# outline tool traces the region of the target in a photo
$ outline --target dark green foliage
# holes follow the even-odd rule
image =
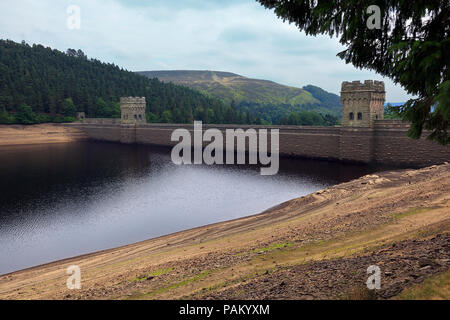
[[[34,112],[30,106],[24,104],[20,106],[15,114],[10,114],[5,110],[0,113],[0,124],[21,124],[28,125],[44,123],[68,123],[76,121],[76,118],[72,116],[50,115],[46,114],[38,114]]]
[[[6,110],[4,110],[0,112],[0,124],[11,124],[15,123],[15,119],[14,116],[10,115]]]
[[[313,119],[317,119],[311,125],[319,126],[324,125],[328,126],[336,125],[339,117],[341,116],[341,106],[334,110],[331,110],[319,104],[306,104],[300,105],[278,104],[263,104],[244,102],[238,104],[237,108],[245,112],[251,112],[255,120],[263,124],[271,124],[275,125],[282,124],[287,124],[294,125],[297,123],[287,123],[286,119],[287,119],[294,114],[299,114],[304,112],[318,116]],[[306,125],[306,124],[298,120],[298,125]],[[326,116],[328,121],[324,121]]]
[[[340,96],[328,92],[324,90],[319,87],[311,85],[309,85],[302,88],[312,94],[313,97],[321,102],[321,106],[328,109],[333,112],[338,113],[340,114],[342,110],[342,104],[341,106]]]
[[[72,99],[70,98],[68,98],[64,100],[63,105],[63,114],[66,116],[71,117],[75,117],[76,113],[77,112],[76,107]]]
[[[103,118],[120,118],[121,114],[120,107],[120,103],[115,101],[107,103],[103,98],[99,98],[95,101],[96,117]]]
[[[319,113],[308,111],[303,111],[299,112],[292,112],[289,116],[281,118],[280,123],[282,125],[291,125],[312,126],[332,126],[337,125],[338,121],[337,118],[327,114],[325,116]]]
[[[344,0],[340,1],[282,0],[258,0],[264,6],[274,10],[277,15],[284,20],[295,24],[308,35],[326,34],[339,37],[341,42],[347,49],[337,55],[347,63],[351,63],[356,67],[370,69],[390,78],[404,87],[408,93],[417,96],[398,109],[403,119],[411,122],[410,138],[420,138],[424,129],[433,131],[428,138],[443,144],[449,144],[448,130],[450,107],[450,81],[449,77],[450,67],[450,1],[440,0],[419,1],[403,0]],[[378,5],[383,16],[381,29],[371,29],[367,27],[367,21],[371,15],[367,13],[367,8],[372,5]]]
[[[30,106],[23,104],[18,108],[16,115],[15,116],[15,122],[22,124],[32,124],[37,123],[37,117]]]
[[[385,119],[401,119],[401,115],[399,114],[399,110],[400,106],[394,106],[389,103],[388,103],[385,108],[385,113],[384,115]]]
[[[172,84],[163,83],[156,79],[150,79],[122,69],[113,64],[106,64],[94,59],[88,59],[82,51],[70,49],[65,53],[38,45],[19,44],[12,41],[0,40],[0,111],[0,123],[18,122],[23,123],[37,123],[50,121],[63,122],[74,120],[75,112],[85,112],[88,117],[106,117],[115,118],[120,117],[120,96],[139,96],[146,97],[150,122],[168,122],[189,123],[194,120],[201,120],[206,123],[244,123],[245,114],[223,103],[219,100],[208,97],[192,89]],[[20,109],[23,104],[31,108]],[[12,115],[17,112],[14,120]]]

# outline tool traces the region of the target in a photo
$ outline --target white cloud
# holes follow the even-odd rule
[[[12,3],[0,2],[0,33],[3,38],[46,45],[61,50],[69,48],[82,49],[88,56],[115,63],[129,70],[190,69],[230,71],[250,77],[272,80],[288,85],[299,86],[313,84],[336,93],[340,91],[340,82],[348,80],[383,79],[373,72],[357,70],[335,56],[342,48],[337,40],[325,36],[317,37],[307,37],[294,26],[284,23],[276,17],[274,13],[263,8],[254,0],[210,2],[206,8],[203,1],[191,0],[181,6],[179,1],[164,1],[158,0],[143,2],[124,0],[74,0],[70,1],[40,0],[17,0]],[[66,27],[67,7],[73,4],[81,7],[81,30],[70,30]],[[403,101],[407,99],[405,92],[388,80],[385,78],[389,101]]]

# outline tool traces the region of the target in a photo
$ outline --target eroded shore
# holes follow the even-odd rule
[[[0,125],[0,146],[28,145],[33,144],[62,143],[87,140],[88,137],[81,131],[75,128],[72,128],[68,126],[63,126],[56,124],[41,124],[39,125],[31,125],[27,126],[23,125]]]
[[[287,202],[259,215],[198,228],[115,249],[57,262],[0,277],[0,299],[364,299],[375,298],[379,299],[402,298],[449,299],[450,273],[450,165],[445,164],[417,170],[400,170],[371,175]],[[366,289],[367,268],[372,265],[378,265],[382,272],[382,288],[374,294]],[[82,290],[67,290],[67,266],[78,265],[82,273]]]

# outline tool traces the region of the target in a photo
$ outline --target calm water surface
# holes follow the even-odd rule
[[[144,146],[135,146],[90,142],[68,144],[0,147],[0,274],[6,273],[61,259],[128,244],[194,227],[241,217],[258,213],[282,202],[317,191],[331,185],[352,179],[377,170],[367,166],[345,165],[331,162],[281,159],[280,174],[271,177],[261,176],[258,166],[174,166],[170,159],[170,150]]]

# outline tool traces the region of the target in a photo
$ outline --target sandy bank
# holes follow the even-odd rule
[[[383,299],[394,298],[408,290],[425,291],[415,288],[428,279],[435,279],[434,295],[420,298],[449,298],[450,240],[450,164],[415,170],[400,170],[371,175],[287,202],[262,214],[194,229],[111,250],[57,262],[0,277],[0,299],[227,299],[327,299],[368,298],[365,286],[369,265],[378,265],[382,272],[382,287],[374,298]],[[82,273],[82,290],[69,291],[66,286],[66,268],[71,265],[80,266]]]
[[[20,125],[0,125],[0,146],[37,144],[56,143],[61,143],[86,140],[87,136],[81,131],[75,128],[73,128],[56,124],[41,124],[39,125],[32,125],[28,126]]]

